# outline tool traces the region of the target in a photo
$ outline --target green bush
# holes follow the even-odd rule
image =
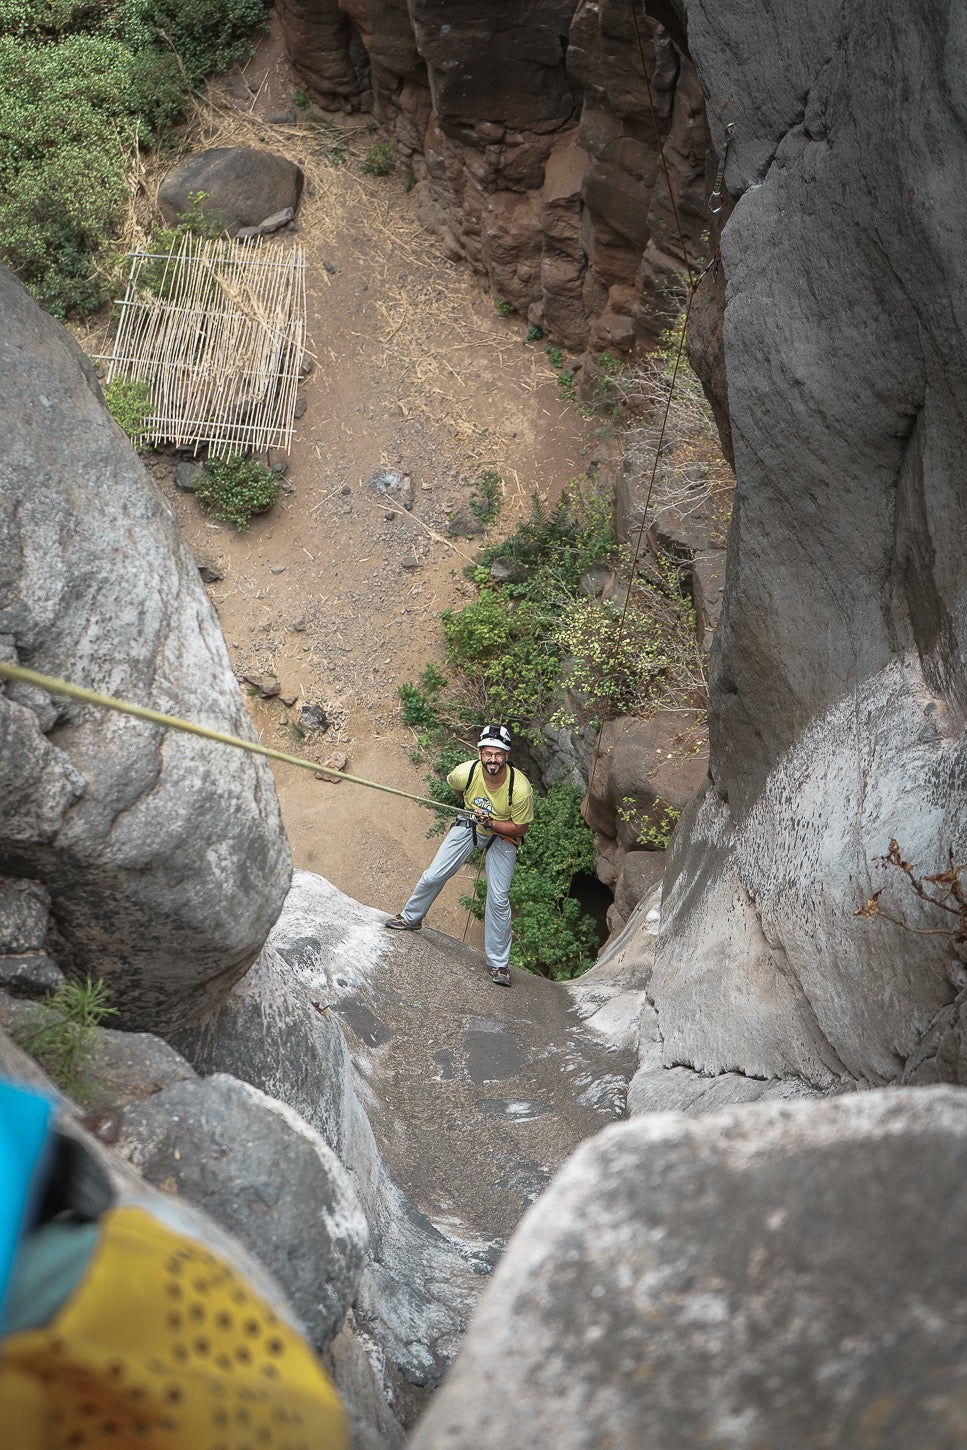
[[[694,607],[670,559],[652,560],[652,573],[634,581],[627,607],[612,601],[583,598],[572,601],[562,612],[555,635],[567,662],[561,676],[564,687],[582,696],[586,715],[608,718],[623,714],[644,715],[657,709],[702,710],[707,692],[706,661],[698,645]],[[566,727],[576,721],[564,711],[557,711],[553,723]]]
[[[107,385],[104,393],[105,403],[114,420],[132,440],[138,440],[144,432],[146,423],[153,413],[149,384],[142,380],[125,381],[115,379]]]
[[[110,5],[69,0],[0,0],[0,254],[53,315],[91,311],[103,302],[106,280],[98,269],[97,258],[114,233],[127,192],[126,177],[132,146],[149,146],[185,113],[192,86],[246,53],[253,28],[264,28],[263,0],[126,0]]]
[[[96,23],[100,5],[97,0],[0,0],[0,35],[41,39],[58,36],[75,30],[91,28]]]
[[[394,168],[395,163],[391,145],[386,141],[376,141],[371,147],[362,165],[362,171],[366,174],[378,177],[384,177],[390,174]]]
[[[596,923],[582,913],[580,903],[569,894],[576,874],[593,872],[595,859],[594,836],[580,815],[581,794],[571,786],[560,782],[551,786],[546,796],[535,802],[535,818],[519,851],[509,898],[515,915],[511,964],[543,976],[564,980],[578,976],[590,966],[598,943]],[[473,896],[460,898],[479,920],[483,918],[486,898],[486,882],[482,873],[476,882]]]
[[[516,565],[522,577],[520,581],[502,586],[502,592],[509,597],[543,602],[556,618],[561,601],[577,593],[581,577],[591,568],[610,559],[616,550],[616,541],[611,522],[609,502],[602,495],[584,492],[574,483],[551,510],[537,494],[532,499],[530,518],[522,522],[510,538],[482,550],[477,568],[470,572],[480,583],[487,579],[491,565],[497,560]]]
[[[189,85],[196,86],[208,75],[221,73],[232,64],[251,53],[253,34],[266,30],[264,0],[125,0],[116,11],[115,25],[119,35],[135,52],[160,51],[165,48],[176,53],[182,64]]]
[[[398,694],[403,706],[402,713],[403,723],[409,727],[424,730],[433,729],[440,723],[438,701],[439,692],[447,683],[446,679],[433,664],[429,664],[422,674],[418,687],[405,683],[398,686]]]
[[[463,675],[464,691],[475,719],[482,723],[490,718],[504,721],[526,738],[538,739],[548,715],[558,669],[558,654],[551,637],[551,612],[543,605],[530,600],[515,601],[490,588],[481,588],[477,600],[458,612],[446,611],[441,615],[445,639],[447,663]]]
[[[203,509],[217,518],[234,524],[238,531],[244,531],[253,515],[265,511],[275,503],[279,490],[278,476],[254,460],[247,460],[240,456],[209,460],[204,464],[204,477],[196,492],[196,498]]]

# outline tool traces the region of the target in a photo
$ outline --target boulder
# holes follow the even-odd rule
[[[7,683],[0,694],[0,866],[6,878],[36,883],[48,899],[58,962],[69,974],[104,978],[123,1025],[157,1030],[185,1021],[222,996],[255,958],[279,910],[288,885],[291,865],[268,764],[249,754],[19,683]],[[0,647],[4,660],[250,740],[254,737],[213,609],[167,505],[104,406],[92,368],[65,330],[45,314],[9,272],[0,268],[2,415],[8,440],[0,470]]]
[[[701,715],[685,716],[668,713],[644,719],[627,717],[606,721],[601,729],[591,790],[583,811],[588,825],[605,836],[615,836],[626,852],[648,846],[661,849],[675,821],[703,785],[707,772]]]
[[[292,219],[298,206],[303,184],[303,173],[296,164],[275,153],[247,147],[219,147],[193,154],[166,176],[158,190],[158,204],[166,221],[172,226],[197,204],[192,200],[202,194],[198,207],[213,224],[234,237],[247,228],[249,235],[258,235],[270,221],[275,223],[281,213],[288,213],[280,226]]]
[[[0,953],[6,954],[38,950],[43,947],[49,928],[49,895],[44,887],[38,883],[20,880],[0,880]]]
[[[294,1110],[230,1076],[217,1073],[201,1081],[192,1077],[168,1087],[126,1110],[119,1149],[146,1178],[164,1191],[184,1196],[240,1240],[275,1275],[305,1327],[311,1343],[319,1349],[333,1339],[355,1297],[368,1246],[366,1221],[347,1173],[326,1143]],[[285,1193],[277,1192],[280,1163],[285,1165]]]
[[[967,1287],[967,1260],[960,1225],[967,1203],[967,1094],[942,1088],[851,1095],[834,1100],[759,1104],[694,1118],[659,1112],[605,1130],[578,1151],[523,1222],[483,1299],[447,1382],[410,1439],[410,1450],[503,1450],[506,1446],[545,1445],[567,1450],[647,1444],[650,1450],[706,1445],[739,1450],[765,1445],[814,1450],[874,1443],[881,1450],[950,1450],[961,1441],[967,1397],[967,1332],[962,1307]]]

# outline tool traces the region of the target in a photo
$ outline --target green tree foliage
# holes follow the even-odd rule
[[[547,611],[541,604],[530,600],[512,601],[503,594],[488,588],[482,588],[475,603],[455,613],[447,610],[441,616],[446,644],[447,663],[463,675],[465,693],[471,697],[472,711],[481,724],[491,718],[512,723],[520,734],[535,739],[548,715],[557,674],[557,653],[550,638]]]
[[[253,29],[265,24],[262,0],[126,0],[110,6],[73,0],[0,0],[0,255],[54,315],[90,311],[104,299],[96,258],[115,230],[126,192],[126,174],[132,145],[150,146],[185,112],[192,88],[207,74],[222,69],[244,52]]]
[[[238,531],[244,531],[254,514],[265,511],[275,503],[279,492],[279,481],[277,475],[256,461],[237,456],[226,459],[210,459],[204,465],[204,477],[194,493],[203,510],[224,521],[233,523]]]

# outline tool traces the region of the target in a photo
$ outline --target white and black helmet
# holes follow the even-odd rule
[[[498,748],[510,754],[512,744],[510,732],[505,726],[491,724],[484,727],[477,743],[477,749],[479,750],[485,747]]]

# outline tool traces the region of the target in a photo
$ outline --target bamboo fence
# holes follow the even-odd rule
[[[250,242],[201,239],[185,234],[179,251],[168,254],[139,249],[129,254],[131,265],[112,354],[101,359],[108,363],[106,383],[142,381],[148,384],[151,410],[135,443],[143,446],[167,443],[197,451],[206,444],[211,457],[291,449],[298,386],[305,348],[305,257],[301,248],[262,247],[260,238]]]

